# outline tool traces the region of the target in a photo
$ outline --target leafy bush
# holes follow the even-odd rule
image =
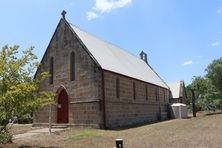
[[[21,124],[30,124],[34,121],[33,120],[30,114],[25,114],[27,115],[24,115],[20,117],[18,117],[18,123]]]
[[[11,143],[12,141],[12,136],[8,131],[8,130],[3,131],[5,132],[0,132],[0,144]]]

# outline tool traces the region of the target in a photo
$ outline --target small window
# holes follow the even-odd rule
[[[169,100],[169,95],[170,93],[167,89],[166,91],[166,95],[167,103]]]
[[[50,68],[49,72],[50,76],[49,81],[50,84],[53,84],[53,78],[54,72],[53,74],[54,70],[54,60],[52,56],[50,59]]]
[[[120,90],[119,85],[119,78],[117,76],[116,81],[116,97],[119,98],[119,88]]]
[[[73,51],[70,56],[70,80],[73,81],[75,80],[75,54]]]
[[[166,102],[166,90],[164,90],[164,102]]]
[[[156,101],[160,100],[159,99],[159,89],[160,88],[156,87]]]
[[[145,86],[145,90],[146,96],[146,100],[148,100],[148,89],[146,84]]]
[[[136,85],[134,81],[133,83],[133,98],[135,101],[136,97]]]

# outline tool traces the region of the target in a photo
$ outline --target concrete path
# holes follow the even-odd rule
[[[49,134],[49,128],[42,128],[40,129],[32,130],[22,134],[13,135],[13,140],[17,139],[30,137],[41,134]],[[51,131],[53,133],[65,130],[64,128],[52,128]]]

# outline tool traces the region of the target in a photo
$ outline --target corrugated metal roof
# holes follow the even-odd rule
[[[176,81],[178,82],[168,83],[168,85],[170,88],[172,94],[172,98],[180,98],[180,93],[181,85],[181,81]]]
[[[150,83],[166,88],[169,88],[153,69],[142,60],[140,58],[133,55],[116,46],[112,44],[102,40],[86,32],[71,24],[70,25],[73,30],[89,51],[103,69],[111,71],[127,76],[144,81]]]

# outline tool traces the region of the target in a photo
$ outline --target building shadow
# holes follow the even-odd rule
[[[106,130],[119,131],[126,130],[130,129],[137,128],[145,126],[159,123],[166,122],[174,119],[169,119],[165,120],[160,120],[149,122],[139,123],[126,126],[123,126],[111,128],[104,129]]]
[[[218,111],[212,112],[206,114],[206,116],[216,115],[221,114],[222,114],[222,110]]]

